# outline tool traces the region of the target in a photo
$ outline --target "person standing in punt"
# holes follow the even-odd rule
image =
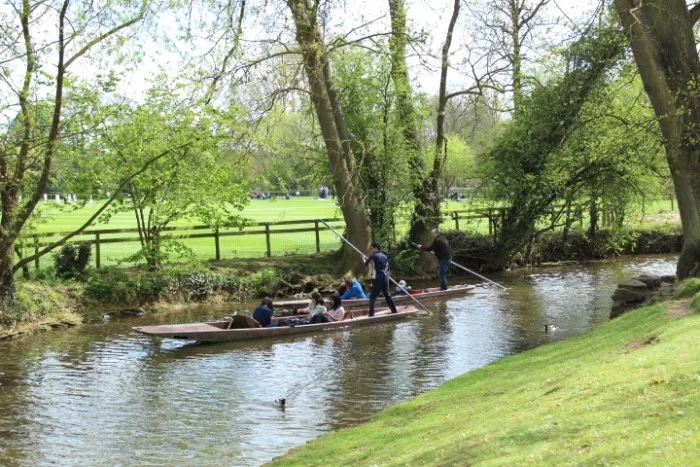
[[[374,316],[375,303],[378,296],[382,293],[392,313],[397,313],[397,309],[389,292],[389,264],[388,257],[381,250],[381,245],[377,242],[371,243],[370,257],[364,257],[366,266],[372,261],[374,268],[372,286],[369,299],[369,316]]]
[[[418,245],[421,250],[433,252],[439,261],[438,274],[441,290],[448,290],[447,277],[447,271],[452,259],[452,254],[451,249],[447,240],[437,227],[430,231],[434,237],[433,242],[430,246]]]

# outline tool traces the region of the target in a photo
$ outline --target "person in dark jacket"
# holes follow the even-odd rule
[[[271,326],[272,322],[273,310],[273,303],[271,298],[267,297],[262,300],[260,304],[254,311],[252,317],[263,327],[267,327]]]
[[[441,290],[448,290],[447,277],[447,271],[452,259],[452,254],[451,249],[447,240],[438,228],[433,228],[431,232],[434,238],[433,243],[429,246],[419,245],[419,248],[426,251],[432,251],[439,261],[438,274]]]
[[[377,242],[371,243],[370,257],[364,257],[366,266],[372,261],[374,268],[372,287],[369,298],[369,317],[374,315],[375,302],[380,293],[382,293],[392,313],[397,313],[397,309],[389,292],[389,265],[388,258],[381,250],[381,245]]]

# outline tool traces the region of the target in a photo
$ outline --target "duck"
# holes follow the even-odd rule
[[[279,399],[275,399],[274,402],[275,406],[281,409],[284,409],[286,405],[286,400],[285,398],[281,398]]]

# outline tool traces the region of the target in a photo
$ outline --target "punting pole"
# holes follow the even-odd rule
[[[364,258],[367,256],[362,252],[348,240],[322,219],[318,220],[332,231],[332,232]],[[432,312],[422,304],[412,295],[408,292],[408,296],[412,298],[421,308],[429,314]],[[387,276],[392,283],[398,287],[400,287],[398,283],[394,279],[389,276]]]
[[[499,284],[473,271],[451,260],[450,263],[455,266],[482,279],[504,290],[508,290],[506,288]],[[415,247],[419,248],[419,245],[413,242],[412,243]],[[435,254],[435,253],[431,251],[430,253]]]

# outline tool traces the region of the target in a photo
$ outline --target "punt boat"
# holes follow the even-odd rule
[[[236,319],[199,323],[164,325],[144,326],[131,328],[137,332],[155,337],[189,340],[195,340],[203,342],[216,342],[250,340],[293,335],[312,332],[347,328],[352,326],[369,325],[398,320],[415,315],[419,311],[411,306],[397,307],[397,313],[392,313],[387,309],[378,309],[372,317],[368,317],[368,310],[351,310],[344,320],[335,322],[290,326],[269,327],[265,328],[259,327],[252,328],[248,327],[250,322],[257,323],[250,318],[240,316]],[[277,323],[281,318],[273,318],[273,325]],[[246,326],[237,329],[236,326]]]
[[[449,286],[447,290],[442,290],[438,287],[415,290],[411,290],[411,296],[405,295],[392,296],[394,303],[397,305],[414,303],[413,297],[419,301],[437,299],[460,295],[470,292],[474,289],[473,285],[462,284],[460,285]],[[309,299],[296,299],[292,300],[281,300],[272,302],[275,309],[283,309],[294,310],[307,307],[309,304]],[[342,304],[345,309],[352,309],[365,307],[369,307],[369,298],[365,299],[347,299],[342,301]],[[382,303],[384,300],[383,296],[378,297],[378,303]],[[330,300],[326,298],[327,304],[330,305]]]

